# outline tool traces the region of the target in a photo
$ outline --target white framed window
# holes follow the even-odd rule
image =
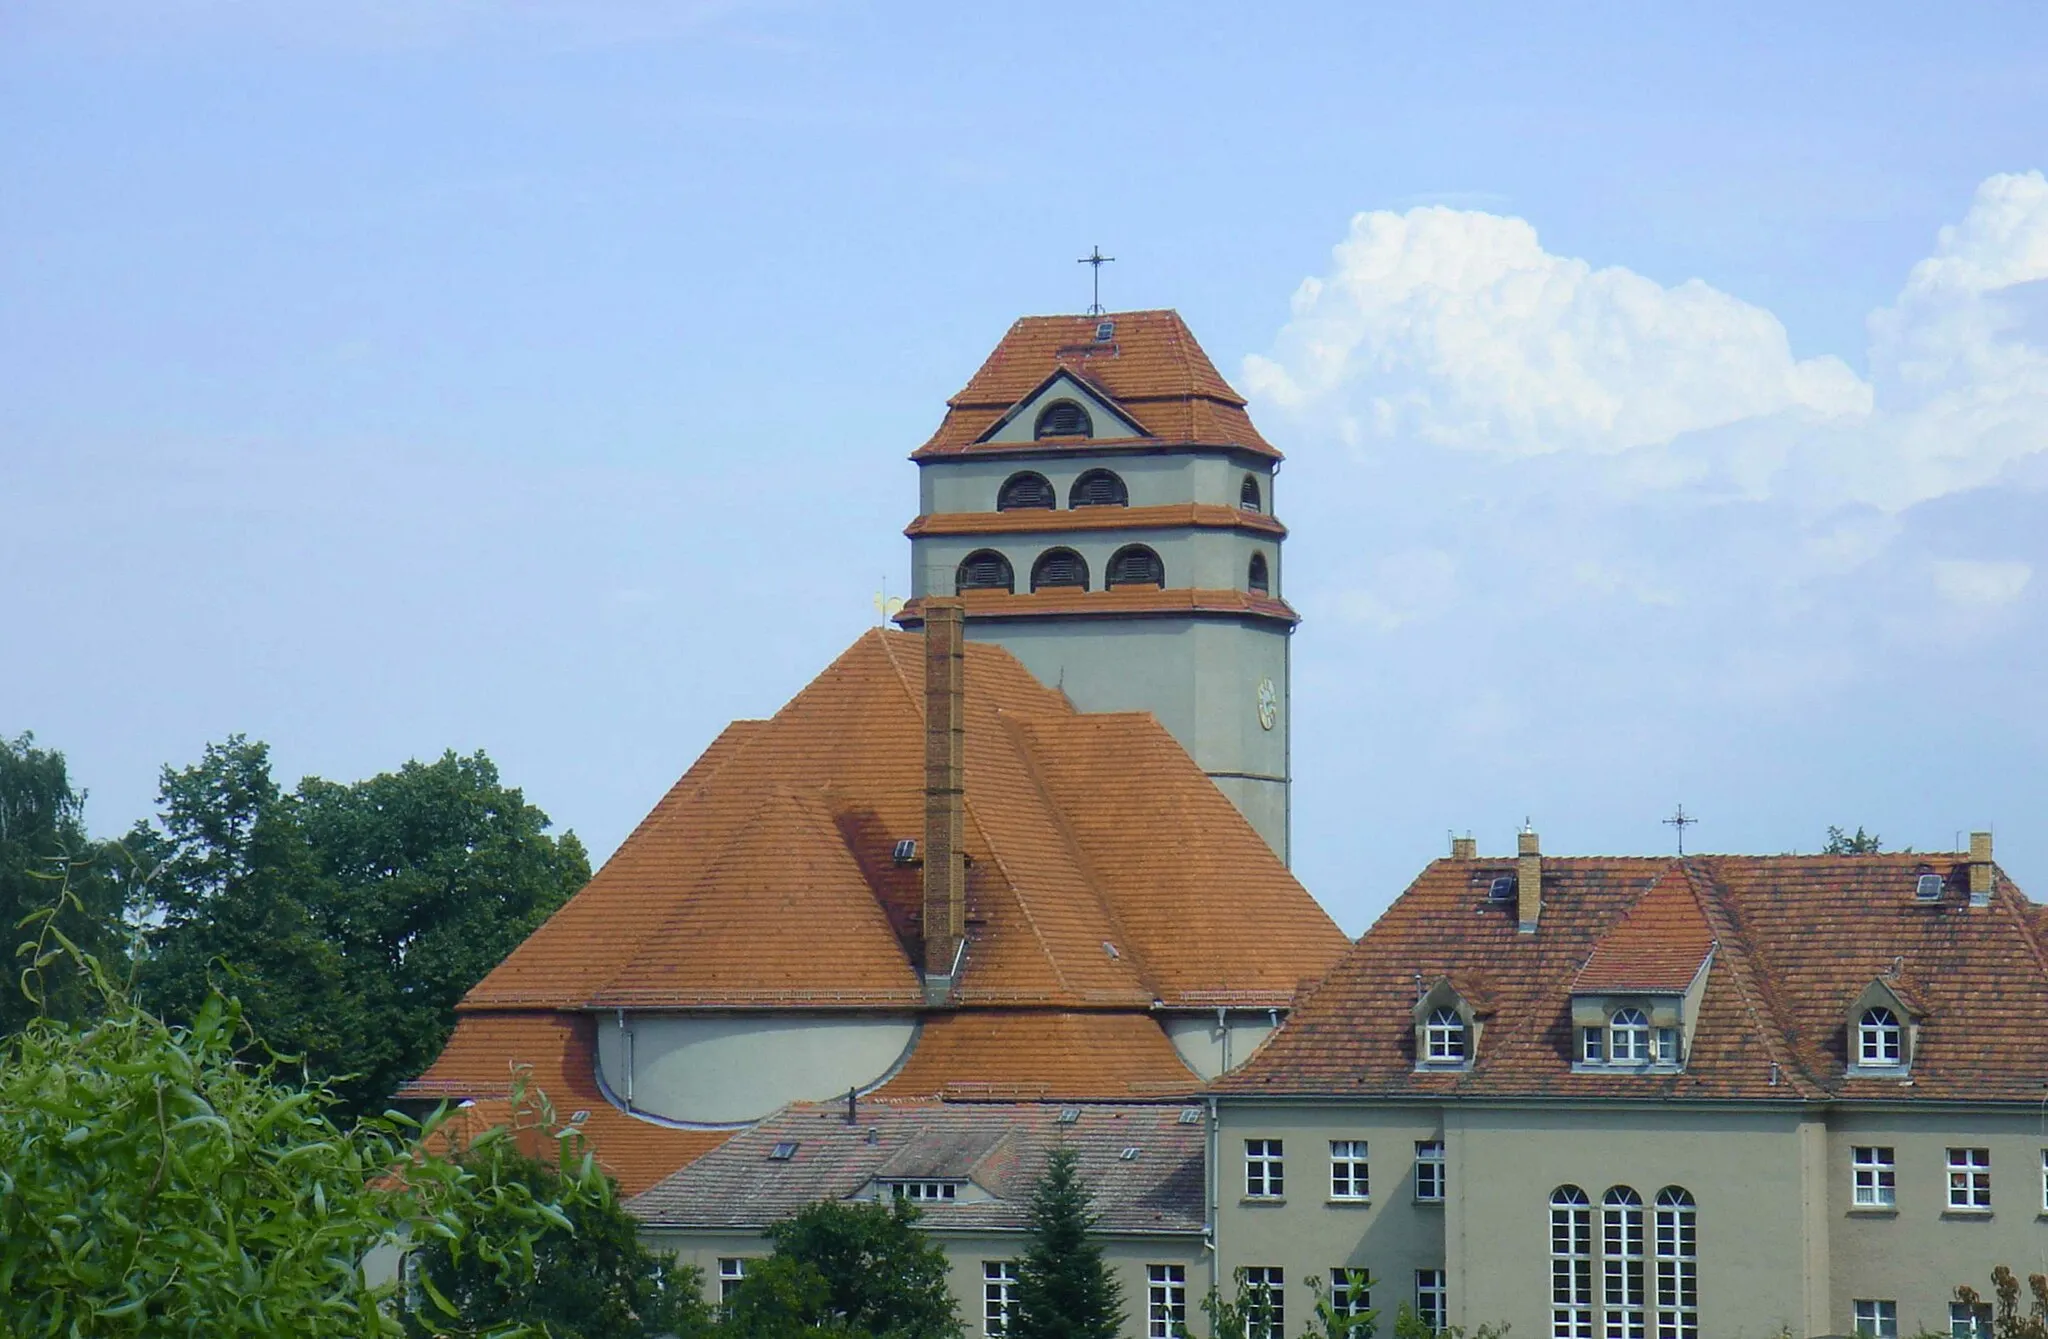
[[[1616,1186],[1606,1192],[1602,1203],[1603,1251],[1603,1339],[1645,1339],[1644,1213],[1641,1196],[1630,1187]]]
[[[1283,1141],[1276,1139],[1246,1139],[1245,1144],[1246,1153],[1245,1170],[1245,1195],[1249,1198],[1276,1198],[1284,1196],[1284,1174]]]
[[[1371,1309],[1370,1287],[1371,1283],[1370,1272],[1361,1267],[1333,1266],[1329,1271],[1331,1309],[1336,1316],[1347,1320],[1361,1317]]]
[[[1582,1044],[1582,1058],[1584,1062],[1593,1064],[1604,1063],[1605,1055],[1605,1036],[1604,1029],[1597,1027],[1589,1027],[1581,1030]]]
[[[1856,1299],[1853,1303],[1854,1333],[1867,1339],[1897,1339],[1897,1301],[1886,1299]]]
[[[718,1259],[718,1295],[721,1308],[729,1308],[746,1275],[748,1259],[739,1257],[724,1257]]]
[[[1948,1205],[1951,1210],[1982,1211],[1991,1209],[1990,1150],[1983,1148],[1952,1148],[1948,1148]]]
[[[1370,1197],[1368,1154],[1368,1142],[1363,1140],[1331,1140],[1330,1145],[1331,1169],[1331,1184],[1330,1197],[1334,1200],[1364,1200]]]
[[[1013,1304],[1018,1276],[1018,1262],[1011,1260],[983,1261],[984,1299],[984,1335],[991,1339],[997,1339],[1006,1334]]]
[[[1147,1266],[1148,1289],[1147,1298],[1147,1339],[1179,1339],[1186,1321],[1186,1266],[1175,1264],[1153,1264]]]
[[[1988,1303],[1967,1304],[1958,1301],[1949,1303],[1950,1333],[1951,1339],[1992,1339],[1993,1307]]]
[[[1897,1066],[1903,1063],[1902,1029],[1896,1016],[1887,1008],[1873,1007],[1865,1010],[1859,1020],[1857,1054],[1861,1065],[1876,1066]]]
[[[1658,1193],[1655,1211],[1656,1315],[1656,1339],[1699,1339],[1698,1300],[1697,1211],[1693,1196],[1681,1187],[1669,1186]]]
[[[1247,1339],[1285,1339],[1284,1296],[1284,1269],[1276,1266],[1254,1266],[1244,1269],[1244,1281],[1249,1297],[1250,1316],[1246,1329]]]
[[[1896,1207],[1896,1181],[1893,1146],[1856,1146],[1851,1149],[1854,1182],[1853,1204],[1858,1207]]]
[[[2042,1211],[2048,1214],[2048,1149],[2042,1149]]]
[[[1608,1030],[1609,1053],[1613,1062],[1618,1064],[1643,1063],[1650,1060],[1649,1032],[1648,1021],[1642,1010],[1631,1007],[1619,1010],[1611,1017]]]
[[[1555,1190],[1551,1198],[1551,1258],[1553,1302],[1553,1339],[1594,1339],[1593,1256],[1591,1209],[1587,1194],[1578,1186],[1566,1185]]]
[[[1441,1331],[1448,1326],[1447,1290],[1444,1271],[1440,1269],[1422,1269],[1415,1271],[1415,1308],[1418,1319],[1434,1331]]]
[[[1432,1064],[1463,1064],[1467,1055],[1466,1025],[1458,1011],[1449,1007],[1440,1007],[1431,1012],[1425,1023],[1426,1061]]]
[[[957,1198],[958,1184],[950,1181],[891,1181],[884,1184],[896,1197],[919,1202],[952,1202]]]
[[[1446,1193],[1447,1173],[1444,1143],[1440,1140],[1415,1142],[1415,1200],[1425,1202],[1443,1202]]]
[[[1656,1030],[1656,1057],[1657,1063],[1675,1065],[1679,1063],[1679,1032],[1677,1028],[1665,1027]]]

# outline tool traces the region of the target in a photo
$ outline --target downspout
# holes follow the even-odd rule
[[[616,1010],[616,1020],[620,1038],[624,1085],[623,1095],[626,1108],[630,1113],[634,1108],[634,1034],[627,1027],[623,1007]]]
[[[1226,1019],[1226,1007],[1218,1006],[1216,1012],[1216,1024],[1220,1037],[1220,1056],[1221,1060],[1219,1074],[1227,1074],[1232,1068],[1230,1052],[1230,1035]]]
[[[1217,1238],[1220,1195],[1220,1139],[1217,1098],[1212,1094],[1206,1098],[1207,1118],[1204,1245],[1209,1258],[1208,1265],[1210,1273],[1209,1288],[1210,1292],[1220,1292],[1220,1252]]]

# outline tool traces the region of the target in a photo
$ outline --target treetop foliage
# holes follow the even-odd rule
[[[23,734],[11,740],[0,736],[0,931],[7,946],[35,912],[57,905],[61,872],[68,870],[71,896],[58,906],[56,926],[68,940],[103,962],[119,964],[123,954],[123,888],[114,865],[118,854],[90,841],[83,825],[83,796],[71,786],[62,754],[34,747],[33,735]],[[80,1018],[97,1003],[90,981],[67,956],[45,963],[35,989],[42,1011],[61,1018]],[[23,966],[8,955],[7,989],[0,989],[0,1034],[13,1033],[38,1013],[38,1006],[18,986],[17,974]]]
[[[1854,834],[1849,834],[1842,827],[1832,825],[1827,830],[1828,840],[1821,853],[1827,855],[1866,855],[1883,853],[1882,840],[1878,834],[1868,834],[1860,824]]]
[[[732,1304],[728,1328],[741,1339],[798,1339],[802,1336],[871,1336],[875,1339],[958,1339],[963,1331],[948,1281],[946,1254],[917,1227],[920,1212],[906,1201],[897,1198],[889,1203],[828,1201],[811,1204],[768,1229],[773,1255],[753,1265]]]

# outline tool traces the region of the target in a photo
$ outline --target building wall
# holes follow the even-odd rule
[[[1039,459],[950,457],[920,462],[920,514],[994,512],[1001,483],[1017,472],[1030,471],[1044,476],[1054,487],[1063,513],[1073,481],[1093,467],[1111,469],[1124,479],[1132,507],[1197,502],[1236,506],[1243,478],[1248,473],[1259,477],[1266,514],[1275,514],[1275,478],[1270,461],[1221,451],[1144,454],[1129,452],[1086,452],[1067,449],[1052,457]]]
[[[1220,1023],[1217,1011],[1167,1015],[1161,1023],[1182,1060],[1203,1079],[1211,1079],[1242,1064],[1275,1028],[1276,1010],[1223,1010]]]
[[[913,539],[913,596],[957,594],[957,568],[969,554],[989,548],[1003,554],[1013,569],[1016,593],[1028,593],[1033,563],[1048,550],[1067,547],[1082,555],[1089,568],[1089,590],[1104,590],[1110,557],[1127,544],[1144,544],[1160,556],[1168,589],[1247,590],[1251,555],[1264,554],[1268,565],[1269,594],[1281,599],[1280,543],[1264,532],[1186,527],[1145,529],[1062,531],[1057,519],[1071,513],[1039,512],[1047,521],[1045,530],[995,535],[931,535]]]
[[[631,1077],[628,1081],[626,1036],[614,1020],[601,1021],[597,1030],[599,1076],[611,1093],[623,1103],[630,1091],[633,1110],[677,1121],[711,1124],[757,1121],[790,1102],[829,1100],[853,1088],[863,1091],[879,1083],[899,1064],[915,1040],[918,1025],[912,1016],[775,1013],[626,1013],[625,1029],[631,1036]]]

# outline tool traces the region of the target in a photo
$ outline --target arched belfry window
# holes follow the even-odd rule
[[[995,589],[1014,592],[1014,578],[1012,566],[1006,557],[995,550],[980,550],[970,554],[956,569],[956,592]]]
[[[1057,437],[1087,437],[1092,435],[1092,422],[1086,410],[1079,404],[1070,400],[1057,400],[1041,411],[1036,420],[1034,430],[1034,438]]]
[[[1089,576],[1086,561],[1081,555],[1069,548],[1054,548],[1042,553],[1034,564],[1031,576],[1031,588],[1034,592],[1046,588],[1066,588],[1087,589]]]
[[[1128,506],[1128,492],[1122,479],[1113,472],[1105,469],[1095,469],[1084,472],[1075,482],[1070,490],[1069,507],[1106,506]]]
[[[1155,551],[1143,545],[1133,544],[1121,548],[1111,557],[1106,574],[1106,585],[1110,588],[1142,586],[1163,587],[1165,583],[1163,562]]]
[[[996,507],[1000,511],[1034,509],[1055,509],[1057,505],[1056,493],[1049,481],[1038,473],[1026,471],[1011,475],[1000,488]]]
[[[1255,553],[1250,557],[1247,584],[1248,591],[1264,595],[1270,592],[1270,581],[1267,560],[1263,554]]]
[[[1243,479],[1240,492],[1240,509],[1256,513],[1264,511],[1262,492],[1257,476],[1252,474],[1246,474]]]

